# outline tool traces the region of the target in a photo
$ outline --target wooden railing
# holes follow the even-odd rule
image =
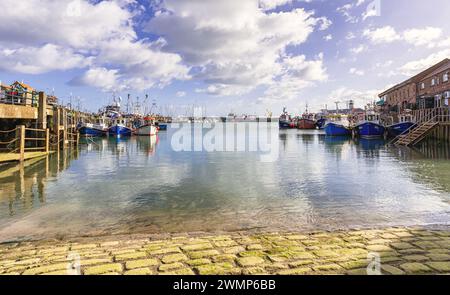
[[[448,107],[439,107],[441,108],[426,109],[422,109],[413,111],[413,116],[415,119],[416,123],[421,122],[425,122],[430,120],[436,116],[439,116],[439,120],[443,120],[450,115],[450,108]],[[442,122],[444,121],[439,121]]]
[[[19,105],[26,105],[36,107],[38,106],[38,98],[36,93],[27,92],[21,93],[10,92],[4,91],[0,91],[0,103],[6,104]],[[31,98],[28,96],[31,95]]]
[[[442,108],[424,109],[413,111],[413,115],[415,119],[416,124],[412,126],[399,135],[389,142],[389,144],[395,143],[402,137],[409,139],[412,135],[414,130],[422,125],[429,123],[450,123],[450,109],[446,107],[440,107]]]
[[[0,134],[3,134],[3,138],[7,138],[6,140],[0,141],[0,151],[10,153],[19,153],[19,160],[23,162],[24,158],[25,152],[34,152],[39,151],[48,153],[50,149],[50,134],[49,129],[43,129],[27,128],[23,125],[19,125],[14,129],[4,131],[0,131]]]

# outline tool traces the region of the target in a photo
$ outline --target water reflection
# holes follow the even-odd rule
[[[71,161],[78,158],[78,150],[66,150],[46,156],[40,158],[32,159],[20,164],[9,164],[1,166],[0,179],[0,207],[1,213],[4,213],[5,204],[7,204],[9,216],[15,215],[18,212],[28,211],[41,206],[45,204],[46,200],[46,187],[48,182],[56,179],[59,173],[70,167]],[[0,214],[0,221],[4,216],[4,214]]]
[[[328,137],[319,131],[282,130],[279,134],[280,153],[277,161],[269,163],[259,161],[259,152],[175,152],[171,147],[171,137],[174,131],[169,129],[166,133],[161,132],[158,137],[104,138],[83,140],[79,150],[61,152],[42,159],[26,162],[24,166],[1,166],[0,179],[0,240],[20,238],[139,232],[163,232],[233,230],[254,229],[283,230],[386,225],[411,225],[449,222],[449,186],[446,182],[450,168],[449,158],[434,158],[434,155],[445,154],[441,146],[404,150],[386,146],[384,141],[354,140],[350,138]]]

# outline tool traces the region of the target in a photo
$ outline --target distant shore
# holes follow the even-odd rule
[[[372,229],[277,233],[255,233],[247,232],[215,234],[207,233],[194,233],[151,235],[132,235],[77,238],[65,241],[49,240],[0,244],[0,275],[69,274],[187,274],[354,274],[366,274],[379,271],[383,274],[450,274],[450,227],[445,225],[436,227],[396,227]]]

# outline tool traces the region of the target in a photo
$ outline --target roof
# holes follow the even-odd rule
[[[440,62],[430,67],[425,70],[406,80],[398,84],[379,94],[379,98],[385,95],[390,92],[391,92],[411,83],[416,83],[424,77],[439,68],[445,64],[450,62],[450,59],[446,58]]]
[[[449,69],[450,65],[450,59],[447,59],[447,63],[443,63],[438,67],[436,67],[433,71],[429,73],[421,79],[427,79],[440,73],[445,71]]]
[[[32,87],[27,84],[26,84],[22,82],[16,81],[11,85],[18,84],[24,88],[28,89],[30,91],[34,90]]]

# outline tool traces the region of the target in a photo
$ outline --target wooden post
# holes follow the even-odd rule
[[[56,134],[56,148],[59,152],[60,146],[60,129],[61,111],[60,107],[57,107],[55,114],[55,119],[54,117],[55,122],[54,126]]]
[[[25,145],[25,125],[21,125],[18,127],[19,145],[19,158],[20,162],[22,162],[24,161]]]
[[[66,147],[67,141],[67,131],[68,127],[67,120],[67,111],[64,107],[62,110],[63,114],[62,113],[63,121],[63,149],[67,148]]]
[[[45,148],[45,152],[47,153],[49,152],[50,138],[50,130],[48,127],[46,130],[46,136],[45,145],[46,143]]]
[[[47,127],[47,97],[45,93],[43,92],[39,92],[39,96],[38,115],[38,124],[40,129],[46,129]]]

